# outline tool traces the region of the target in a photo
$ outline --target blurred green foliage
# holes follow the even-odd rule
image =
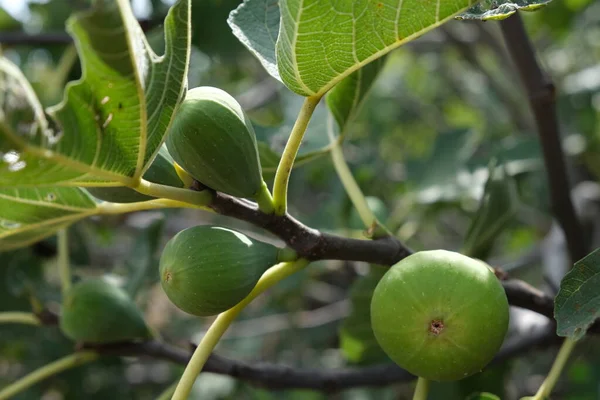
[[[527,210],[514,215],[489,252],[489,259],[507,264],[528,251],[548,233],[551,222],[547,185],[539,145],[525,95],[503,48],[496,23],[454,21],[391,53],[359,115],[348,129],[344,151],[363,193],[377,200],[378,217],[413,249],[443,248],[457,250],[461,247],[484,190],[490,158],[495,158],[515,181],[520,202]],[[264,360],[309,368],[337,368],[386,359],[375,356],[365,360],[349,351],[337,334],[352,325],[352,315],[369,310],[343,307],[325,319],[315,317],[323,307],[357,297],[369,276],[368,266],[321,262],[287,280],[250,306],[217,349],[223,354],[246,360]],[[540,59],[558,87],[559,117],[572,178],[576,182],[600,178],[600,3],[592,0],[553,1],[541,11],[523,15]],[[211,222],[252,230],[249,226],[223,217],[172,210],[85,221],[71,228],[72,261],[78,276],[108,274],[123,278],[135,268],[144,268],[136,281],[137,301],[145,311],[148,323],[170,342],[184,345],[191,339],[197,341],[209,322],[184,315],[169,304],[155,283],[156,255],[136,257],[137,252],[160,248],[168,236],[194,222]],[[274,168],[302,100],[269,78],[256,59],[235,39],[225,20],[240,0],[194,0],[193,5],[193,52],[189,75],[190,86],[209,85],[220,87],[237,97],[255,122],[263,166]],[[162,361],[105,358],[97,362],[53,377],[23,393],[17,399],[63,398],[68,399],[149,399],[154,397],[180,375],[182,368]],[[327,154],[308,161],[293,172],[290,190],[291,213],[306,224],[323,230],[361,237],[361,228]],[[54,255],[55,239],[50,239],[30,248],[0,255],[0,311],[30,311],[37,303],[56,308],[60,298]],[[553,350],[533,350],[461,382],[433,385],[431,398],[453,400],[484,390],[509,400],[532,390],[531,376],[545,375],[553,356]],[[0,325],[0,387],[34,369],[73,351],[74,346],[53,327]],[[70,59],[68,44],[25,44],[1,46],[3,53],[21,66],[45,106],[58,103],[66,80],[77,79],[81,73],[76,59]],[[200,377],[193,396],[198,399],[409,399],[411,385],[355,389],[334,396],[301,390],[273,392],[210,373]],[[600,377],[598,340],[590,340],[578,350],[556,393],[555,399],[576,400],[600,399],[597,383]],[[11,17],[0,8],[0,31],[61,32],[71,10],[85,8],[87,1],[52,0],[29,4],[28,15]],[[162,46],[161,23],[170,2],[153,0],[141,10],[149,25],[149,40],[157,50]],[[302,153],[321,149],[328,144],[323,103],[309,126]],[[538,261],[510,272],[537,285],[544,282]],[[148,224],[163,214],[165,234],[157,245],[155,235],[142,234],[148,229],[160,232],[162,223]],[[55,393],[63,397],[45,397]]]

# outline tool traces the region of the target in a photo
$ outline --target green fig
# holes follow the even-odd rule
[[[180,166],[199,182],[217,191],[244,198],[255,198],[262,195],[263,183],[255,134],[250,121],[237,101],[225,91],[212,87],[198,87],[188,91],[184,101],[180,105],[168,134],[166,142],[169,152]]]
[[[60,318],[60,328],[66,336],[76,341],[90,343],[106,343],[145,338],[151,337],[150,332],[143,319],[143,315],[125,291],[103,279],[92,279],[77,283],[67,292],[64,298]]]
[[[147,180],[151,182],[180,188],[184,186],[173,164],[173,160],[164,145],[159,151],[156,157],[146,172],[143,177]],[[140,193],[128,187],[90,187],[86,189],[95,197],[102,200],[117,203],[127,203],[154,200],[155,198]]]
[[[462,379],[480,371],[491,361],[503,342],[509,324],[509,306],[502,286],[488,265],[481,261],[453,252],[442,250],[418,252],[402,260],[388,270],[375,289],[371,303],[371,323],[376,340],[391,359],[412,374],[434,381],[449,381]]]
[[[190,314],[198,316],[209,316],[218,314],[236,305],[250,293],[264,272],[279,261],[286,261],[290,251],[289,249],[280,249],[269,244],[252,239],[239,232],[225,228],[210,226],[197,226],[180,231],[168,242],[161,256],[159,268],[161,285],[170,300],[180,309]]]

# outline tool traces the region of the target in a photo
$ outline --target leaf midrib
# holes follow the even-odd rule
[[[397,48],[404,44],[413,40],[422,35],[423,35],[440,26],[460,13],[472,6],[474,0],[469,0],[469,4],[461,9],[439,21],[439,16],[435,19],[438,21],[422,30],[419,30],[408,36],[387,46],[349,68],[341,74],[334,78],[316,92],[308,88],[302,79],[296,66],[296,50],[297,28],[299,24],[296,21],[296,27],[294,30],[294,39],[291,52],[293,60],[293,68],[297,83],[311,96],[322,96],[330,90],[342,80],[367,64]],[[302,7],[299,8],[298,18],[302,13]],[[304,0],[302,0],[299,5],[303,5]],[[399,25],[396,20],[396,27]],[[440,5],[440,0],[436,3]],[[401,5],[403,0],[399,1]],[[400,11],[397,12],[399,16]]]
[[[70,206],[62,204],[53,203],[45,201],[41,201],[29,199],[25,199],[20,197],[15,197],[8,195],[0,193],[0,199],[6,199],[6,200],[18,203],[50,208],[60,210],[76,212],[83,212],[95,209],[95,207],[82,207]]]
[[[32,146],[25,142],[16,135],[10,127],[3,122],[0,122],[0,128],[9,139],[18,147],[21,152],[29,153],[41,158],[54,161],[65,166],[72,167],[77,171],[83,173],[114,180],[118,182],[122,183],[126,186],[131,186],[135,182],[132,178],[124,175],[120,175],[104,170],[98,168],[67,157],[48,149],[42,149],[36,146]]]
[[[62,217],[49,219],[38,223],[31,224],[27,224],[21,223],[22,227],[11,229],[3,233],[0,233],[0,238],[2,238],[26,232],[32,230],[45,227],[45,226],[57,224],[70,222],[72,220],[76,220],[91,216],[98,213],[98,210],[94,209],[89,211],[77,214],[64,216]]]

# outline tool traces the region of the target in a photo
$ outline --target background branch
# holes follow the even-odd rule
[[[541,69],[519,13],[499,22],[507,49],[518,71],[536,121],[537,131],[541,144],[550,190],[551,202],[554,214],[564,232],[572,263],[584,257],[587,253],[586,241],[579,221],[574,209],[570,195],[571,192],[558,124],[555,100],[555,87],[545,72]]]
[[[300,388],[331,392],[357,387],[368,386],[381,386],[414,380],[414,376],[394,364],[379,364],[362,368],[328,369],[305,369],[270,363],[244,362],[217,355],[213,353],[205,364],[204,371],[225,375],[270,389]],[[184,365],[188,362],[194,348],[187,350],[155,341],[140,343],[121,343],[108,345],[89,347],[101,354],[123,356],[150,357],[169,361]],[[560,339],[555,336],[553,330],[546,324],[534,327],[528,335],[507,341],[491,363],[497,363],[526,351],[531,351],[532,347],[541,348],[560,343]]]
[[[0,32],[0,45],[6,46],[23,45],[41,46],[48,45],[55,45],[68,44],[73,42],[72,37],[67,33],[63,31],[48,31],[36,33],[29,33],[22,31],[6,31],[4,32]],[[163,20],[158,20],[140,19],[138,21],[143,31],[146,32],[163,23]]]

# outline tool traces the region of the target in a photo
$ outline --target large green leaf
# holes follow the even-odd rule
[[[0,189],[0,252],[28,245],[49,236],[58,230],[80,219],[96,213],[97,207],[96,202],[83,189],[67,187],[56,187],[52,188],[10,188]]]
[[[280,16],[279,5],[277,1],[269,0],[246,0],[237,9],[231,12],[228,22],[234,35],[255,55],[269,74],[278,80],[281,80],[277,67],[275,49],[280,23]]]
[[[280,11],[278,2],[267,0],[249,0],[243,2],[237,9],[231,12],[228,22],[234,34],[257,58],[270,75],[277,79],[281,80],[277,67],[276,56],[276,43],[278,36],[280,24]],[[340,82],[332,89],[327,98],[327,104],[332,112],[342,132],[345,125],[357,113],[367,93],[382,67],[384,63],[382,58],[366,65],[348,76]]]
[[[562,280],[560,290],[555,300],[555,310],[554,314],[557,322],[557,335],[578,339],[584,336],[587,329],[594,321],[600,317],[600,247],[592,253],[575,263],[574,267],[567,274]]]
[[[470,8],[466,11],[456,16],[456,19],[465,20],[480,20],[484,21],[489,20],[500,20],[505,19],[519,10],[526,11],[535,11],[543,7],[553,0],[518,0],[514,1],[500,0],[484,0]]]
[[[107,2],[98,2],[92,11],[77,14],[68,21],[68,29],[75,39],[82,63],[83,75],[82,79],[67,86],[63,102],[47,111],[57,121],[57,129],[50,129],[28,84],[17,69],[6,60],[1,61],[0,87],[10,88],[1,105],[6,120],[0,123],[0,151],[18,155],[18,160],[7,168],[0,168],[0,186],[53,185],[87,186],[123,184],[132,185],[144,172],[158,151],[179,102],[185,90],[190,41],[190,0],[180,0],[170,11],[165,21],[165,56],[158,57],[150,48],[127,0]]]
[[[347,76],[358,69],[403,44],[438,26],[473,4],[472,0],[378,0],[341,0],[334,3],[320,0],[280,0],[281,23],[277,45],[277,61],[279,73],[285,85],[296,93],[306,96],[323,94]]]

